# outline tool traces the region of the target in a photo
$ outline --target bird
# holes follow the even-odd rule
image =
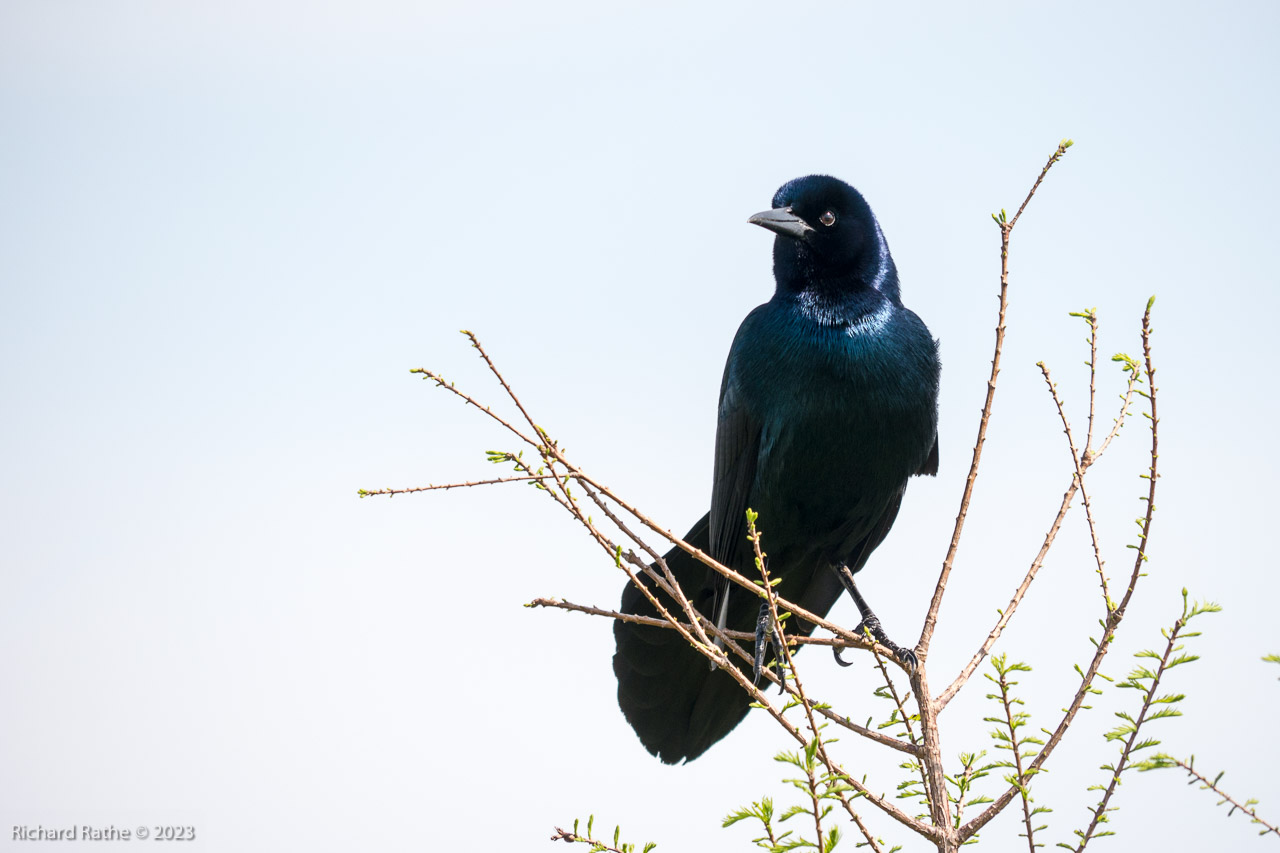
[[[901,302],[898,272],[877,219],[859,190],[830,175],[810,175],[787,182],[775,194],[770,208],[747,219],[773,233],[774,294],[744,318],[729,349],[719,396],[710,511],[689,529],[684,541],[747,577],[758,577],[745,513],[755,511],[771,578],[778,579],[777,594],[824,618],[845,590],[852,594],[865,626],[908,667],[916,665],[914,652],[891,643],[853,581],[895,522],[910,477],[938,473],[938,397],[941,367],[938,345],[923,321]],[[647,750],[667,765],[693,761],[728,734],[750,711],[750,695],[674,631],[616,619],[614,664],[620,710]],[[729,581],[677,547],[663,557],[691,604],[707,619],[724,628],[749,632],[764,624],[759,597]],[[656,617],[657,611],[637,586],[629,581],[621,599],[621,613]],[[648,578],[638,576],[670,611],[680,608]],[[805,636],[814,625],[793,617],[787,630]],[[757,679],[763,634],[757,629]]]

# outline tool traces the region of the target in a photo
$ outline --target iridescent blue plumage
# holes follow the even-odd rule
[[[711,512],[688,533],[687,540],[738,571],[752,573],[752,552],[745,533],[745,510],[757,511],[772,575],[781,578],[780,595],[824,616],[847,586],[864,609],[848,575],[842,583],[838,567],[859,571],[895,521],[909,476],[937,473],[937,398],[940,367],[935,343],[923,322],[900,302],[897,270],[874,215],[857,190],[832,177],[811,176],[788,182],[774,196],[773,207],[750,220],[777,233],[774,248],[775,295],[745,318],[730,349],[720,393]],[[736,726],[749,709],[746,694],[725,674],[714,670],[674,632],[615,623],[620,707],[646,747],[667,763],[694,759]],[[694,605],[706,616],[734,630],[753,630],[759,601],[675,549],[665,557]],[[623,593],[623,611],[652,614],[648,601],[632,586]],[[813,627],[803,623],[791,628],[808,633]]]

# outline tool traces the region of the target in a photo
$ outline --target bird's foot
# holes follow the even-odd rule
[[[766,655],[770,645],[774,646],[775,656],[771,665],[779,680],[780,692],[785,692],[785,676],[783,672],[781,662],[783,655],[783,642],[779,626],[772,617],[772,613],[767,602],[761,604],[757,620],[755,635],[755,649],[753,665],[753,684],[758,685],[763,672]]]
[[[897,645],[889,639],[880,622],[858,590],[853,574],[846,563],[842,562],[833,566],[839,580],[852,597],[859,611],[862,620],[854,630],[856,634],[872,637],[878,643],[891,651],[902,665],[913,673],[918,665],[918,659],[914,651]],[[836,661],[843,666],[851,665],[841,658],[839,648],[834,648]]]
[[[854,633],[864,636],[869,636],[882,646],[890,650],[902,665],[913,673],[918,665],[918,658],[914,651],[897,645],[887,635],[877,617],[868,610],[867,614],[854,630]]]

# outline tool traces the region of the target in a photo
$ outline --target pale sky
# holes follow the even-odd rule
[[[1016,207],[1060,137],[1076,139],[1013,234],[1008,348],[981,481],[928,666],[943,686],[979,645],[1034,555],[1070,477],[1062,431],[1035,362],[1048,361],[1079,430],[1085,421],[1084,325],[1067,312],[1097,306],[1105,354],[1139,351],[1137,318],[1155,293],[1162,479],[1148,571],[1103,672],[1122,677],[1177,613],[1180,588],[1224,605],[1188,648],[1204,659],[1169,676],[1186,715],[1150,731],[1280,820],[1272,712],[1280,695],[1277,621],[1273,356],[1278,7],[1270,3],[925,4],[908,10],[879,4],[91,2],[0,1],[0,354],[2,510],[0,556],[0,850],[16,825],[195,825],[193,851],[551,849],[551,830],[594,812],[598,828],[669,851],[751,849],[752,829],[718,827],[724,814],[766,794],[790,803],[774,753],[789,742],[759,713],[692,765],[666,768],[645,752],[617,710],[607,621],[520,606],[539,595],[613,607],[624,579],[569,520],[533,489],[517,486],[359,501],[356,489],[493,477],[483,451],[507,446],[504,436],[408,369],[431,366],[489,403],[502,398],[457,329],[476,330],[536,416],[583,466],[668,526],[683,530],[707,510],[719,375],[737,323],[771,294],[770,235],[745,223],[788,178],[826,171],[859,186],[879,218],[901,273],[903,297],[942,342],[941,475],[913,483],[895,529],[859,583],[899,643],[918,634],[956,513],[988,370],[1000,263],[992,211]],[[1036,667],[1022,679],[1034,727],[1056,725],[1100,613],[1083,518],[1077,509],[999,650]],[[1171,773],[1126,776],[1103,850],[1271,849],[1246,821]],[[1051,847],[1081,827],[1115,750],[1099,736],[1136,697],[1110,689],[1070,734],[1035,787]],[[1090,477],[1108,569],[1127,578],[1149,433],[1137,417]],[[867,663],[840,671],[823,651],[800,656],[806,684],[856,719],[883,713]],[[976,679],[941,718],[947,755],[990,747],[986,680]],[[846,739],[850,765],[890,792],[900,777],[894,756]],[[1013,807],[982,833],[989,850],[1025,850]],[[1099,381],[1108,423],[1122,378],[1108,361]],[[875,830],[911,851],[927,849],[872,813]],[[857,612],[842,601],[832,618],[852,626]]]

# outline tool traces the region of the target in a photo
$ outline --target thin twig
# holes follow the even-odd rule
[[[882,848],[870,831],[858,813],[853,809],[851,799],[846,792],[840,791],[839,798],[846,811],[865,839],[867,844],[873,853],[883,853]]]
[[[1068,139],[1062,141],[1046,163],[1030,191],[1013,217],[1009,222],[1009,231],[1013,228],[1044,179],[1050,169],[1064,154],[1067,149],[1073,145],[1073,140]]]
[[[590,853],[630,853],[634,853],[634,844],[623,844],[617,840],[618,832],[615,830],[615,844],[611,845],[593,838],[590,833],[590,827],[587,835],[580,835],[573,831],[568,831],[555,826],[555,834],[549,838],[553,841],[563,841],[567,843],[578,843],[590,845],[591,849]],[[575,820],[575,831],[577,826]]]
[[[1063,403],[1051,378],[1049,369],[1043,361],[1038,363],[1053,399],[1062,422],[1075,472],[1075,482],[1081,494],[1092,545],[1097,573],[1099,577],[1105,608],[1109,612],[1112,608],[1097,531],[1092,512],[1092,508],[1084,482],[1086,467],[1082,461],[1084,456],[1089,455],[1090,443],[1086,442],[1083,454],[1077,450]],[[1090,434],[1093,427],[1093,381],[1091,377],[1090,388]],[[1096,338],[1091,338],[1091,345],[1096,352]]]
[[[851,731],[865,738],[889,747],[918,759],[920,754],[919,747],[858,724],[822,705],[815,705],[814,710],[838,725]],[[792,636],[783,639],[797,639]]]
[[[396,489],[388,488],[373,490],[360,489],[358,493],[361,498],[365,497],[386,495],[390,496],[438,490],[443,490],[515,482],[543,481],[550,479],[552,475],[527,475],[483,480],[441,484],[428,484],[427,486]]]
[[[1165,759],[1181,768],[1201,783],[1202,789],[1211,790],[1223,799],[1218,804],[1229,803],[1232,807],[1227,816],[1237,810],[1250,817],[1252,821],[1267,828],[1259,835],[1275,834],[1280,836],[1280,828],[1259,817],[1250,802],[1242,804],[1217,786],[1222,774],[1213,780],[1209,779],[1194,768],[1194,755],[1190,762],[1171,756],[1163,755],[1159,757]]]
[[[1116,629],[1122,620],[1147,560],[1146,551],[1155,508],[1154,502],[1158,478],[1158,429],[1157,390],[1155,383],[1155,368],[1152,361],[1150,317],[1154,296],[1148,303],[1142,319],[1142,339],[1144,358],[1144,370],[1149,391],[1141,393],[1148,398],[1150,406],[1151,443],[1149,473],[1143,476],[1148,482],[1148,493],[1145,498],[1146,512],[1140,523],[1139,545],[1133,546],[1137,552],[1127,588],[1118,606],[1107,617],[1102,634],[1096,645],[1095,653],[1072,700],[1055,730],[1030,766],[1027,772],[1039,770],[1062,739],[1092,688],[1093,681],[1114,638]],[[1011,786],[985,810],[962,827],[960,833],[962,840],[970,838],[1006,806],[1018,792],[1017,786]]]
[[[946,706],[967,682],[989,653],[1007,625],[1043,564],[1044,560],[1053,544],[1069,509],[1077,489],[1077,484],[1074,475],[1072,481],[1065,493],[1055,516],[1037,554],[1022,581],[1016,589],[1008,605],[1000,611],[997,622],[978,649],[954,680],[936,699],[940,709]]]
[[[1133,395],[1140,380],[1139,371],[1136,364],[1130,361],[1126,357],[1116,356],[1117,359],[1128,362],[1133,367],[1126,367],[1128,374],[1128,379],[1126,391],[1122,398],[1122,405],[1119,415],[1114,421],[1112,429],[1097,450],[1086,452],[1085,465],[1091,465],[1096,458],[1104,453],[1110,444],[1116,437],[1123,426],[1131,404]]]
[[[410,370],[410,374],[420,374],[426,379],[434,381],[436,385],[463,399],[465,403],[475,407],[506,428],[526,444],[537,448],[536,443],[502,417],[467,394],[459,390],[451,383],[438,374],[425,368],[415,368]]]
[[[631,540],[639,544],[660,568],[669,585],[668,594],[672,595],[693,625],[700,640],[707,645],[713,645],[703,626],[704,620],[699,618],[699,614],[688,600],[682,588],[670,570],[664,558],[651,548],[626,525],[590,485],[580,480],[593,501],[620,530]]]
[[[676,627],[661,619],[586,605],[582,605],[556,598],[539,597],[529,602],[524,606],[533,608],[540,607],[554,608],[600,616],[626,622],[670,629]],[[856,645],[834,637],[818,637],[796,634],[784,634],[783,638],[788,644],[817,646],[843,649],[852,648],[867,650],[866,645]],[[754,632],[738,631],[726,628],[721,630],[725,636],[742,641],[754,641]],[[909,747],[900,747],[904,751],[911,751]],[[691,627],[684,623],[684,627]]]
[[[608,498],[652,531],[714,571],[757,596],[762,594],[758,585],[750,579],[713,559],[706,553],[693,547],[620,497],[610,489],[567,460],[553,444],[548,450],[581,483],[589,485]],[[865,638],[810,611],[789,600],[779,597],[778,602],[781,607],[814,626],[823,628],[845,641],[851,646],[863,649],[871,649],[871,644]],[[886,657],[901,665],[885,648]]]
[[[996,643],[1043,565],[1070,508],[1081,481],[1079,473],[1075,471],[1038,552],[1007,606],[999,611],[999,618],[979,649],[953,681],[938,697],[940,708],[945,707],[971,677]],[[1079,471],[1085,471],[1100,459],[1114,437],[1122,426],[1132,400],[1138,379],[1136,371],[1131,371],[1120,411],[1111,432],[1097,451],[1085,451],[1081,458]],[[1095,550],[1095,557],[1100,563],[1100,552]],[[1061,402],[1054,396],[1061,413]]]
[[[1031,775],[1024,770],[1022,748],[1028,741],[1019,739],[1017,731],[1026,720],[1026,713],[1020,712],[1016,716],[1012,709],[1013,703],[1022,701],[1011,698],[1011,687],[1017,682],[1009,682],[1008,672],[1018,670],[1028,671],[1030,667],[1017,663],[1006,666],[1004,655],[995,658],[995,667],[999,675],[999,679],[992,679],[989,673],[985,676],[996,683],[1000,691],[999,696],[1005,715],[1004,722],[1009,732],[1009,747],[1014,757],[1015,779],[1019,780],[1024,823],[1030,853],[1035,853],[1034,831],[1030,792],[1028,787],[1020,782],[1024,777],[1030,779]],[[998,723],[998,718],[986,718],[987,721]],[[995,698],[993,694],[988,698]]]
[[[1071,140],[1064,140],[1047,162],[1012,220],[1004,221],[1003,211],[997,221],[1001,231],[1001,264],[999,308],[991,370],[970,466],[952,536],[935,589],[916,650],[918,657],[922,660],[926,657],[931,639],[937,623],[938,613],[955,558],[977,478],[981,456],[992,411],[1006,327],[1005,322],[1008,304],[1008,254],[1010,235],[1018,219],[1052,166],[1060,159],[1071,144]],[[928,713],[928,709],[922,709],[922,713]]]
[[[605,617],[615,620],[665,629],[674,629],[678,625],[692,629],[687,623],[678,622],[674,624],[662,619],[575,603],[556,598],[539,597],[527,603],[526,607],[534,608],[543,607],[560,609]],[[783,639],[790,644],[819,646],[837,648],[866,648],[862,646],[854,646],[838,638],[820,637],[792,634],[784,634]],[[754,641],[754,632],[739,631],[726,628],[721,630],[723,636],[742,641]],[[911,752],[909,745],[899,745],[902,751]]]
[[[807,697],[788,644],[784,641],[782,648],[779,652],[787,669],[791,672],[790,684],[803,709],[810,729],[813,735],[816,756],[829,771],[838,775],[866,797],[866,790],[863,785],[838,768],[827,753],[826,745],[821,736],[821,728],[812,716],[816,706]],[[761,573],[762,584],[770,610],[772,624],[779,624],[779,599],[769,578],[765,555],[761,550],[760,533],[755,526],[755,517],[753,513],[748,515],[748,536],[752,543],[756,564]],[[841,803],[873,851],[879,853],[880,848],[873,835],[853,806],[849,797],[842,791],[839,796]],[[820,851],[826,849],[823,843],[820,816],[820,804],[810,763],[806,761],[806,772],[811,795],[817,838],[816,848]]]
[[[975,768],[974,764],[980,759],[982,753],[976,754],[961,755],[963,773],[958,776],[955,783],[958,790],[956,800],[956,810],[953,825],[957,830],[961,824],[965,806],[973,804],[966,801],[966,793],[971,792],[973,781],[986,776],[990,766],[982,768]]]
[[[891,698],[896,707],[898,716],[906,730],[909,742],[919,750],[920,745],[909,715],[905,706],[910,694],[905,697],[900,696],[881,655],[874,648],[872,652],[876,666],[885,682]],[[926,796],[931,798],[936,792],[931,790],[930,781],[923,762],[917,760],[916,764]],[[947,795],[944,789],[943,796]]]
[[[463,334],[470,340],[474,348],[478,351],[490,370],[497,379],[507,394],[525,418],[527,423],[534,429],[535,433],[546,438],[546,433],[532,418],[484,349],[475,334],[468,330],[461,330]]]
[[[1096,307],[1082,313],[1090,327],[1090,358],[1088,363],[1090,376],[1089,385],[1089,411],[1088,426],[1084,450],[1086,454],[1091,450],[1093,443],[1096,403],[1097,352],[1098,332],[1098,321]]]
[[[1137,743],[1140,732],[1150,710],[1162,677],[1168,667],[1170,657],[1175,650],[1178,637],[1185,624],[1185,613],[1183,618],[1178,619],[1169,633],[1166,648],[1144,697],[1142,705],[1122,748],[1119,759],[1113,768],[1109,782],[1099,803],[1094,807],[1089,825],[1081,835],[1075,853],[1081,853],[1094,835],[1101,823],[1107,820],[1108,805],[1120,782],[1120,778],[1125,769]]]
[[[815,847],[819,852],[826,849],[822,824],[822,804],[817,780],[814,774],[812,758],[816,755],[824,765],[829,766],[829,760],[821,736],[821,728],[814,719],[813,706],[806,694],[788,644],[784,641],[776,653],[777,657],[791,674],[790,681],[805,715],[815,747],[814,755],[809,755],[806,744],[804,768],[815,828]],[[764,592],[770,616],[771,634],[775,629],[771,626],[781,626],[781,622],[774,585],[770,580],[767,564],[761,546],[761,534],[755,524],[756,516],[754,512],[747,510],[748,538],[752,542],[755,564],[761,576],[761,587]],[[869,840],[871,835],[864,833]]]

